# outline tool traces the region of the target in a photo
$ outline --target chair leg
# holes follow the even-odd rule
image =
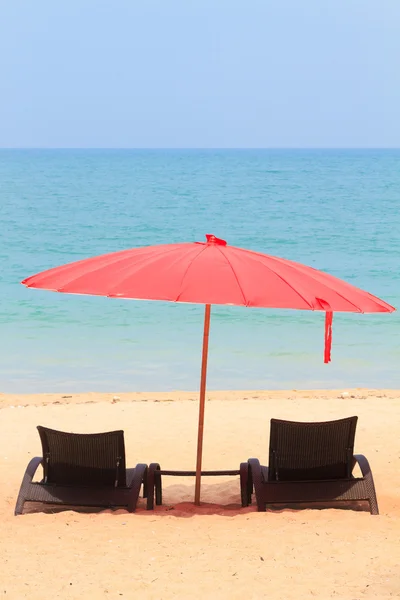
[[[16,504],[15,508],[14,513],[15,516],[22,515],[26,498],[21,489],[19,493]]]
[[[240,481],[241,499],[242,507],[246,507],[251,503],[252,499],[251,497],[253,485],[252,486],[251,474],[248,463],[246,462],[240,464]]]
[[[247,491],[247,496],[248,504],[251,505],[252,503],[252,496],[254,489],[253,481],[252,472],[250,468],[248,468],[248,472]]]
[[[162,479],[160,470],[158,469],[155,473],[155,491],[156,505],[162,505]]]
[[[154,499],[156,499],[156,504],[161,504],[161,476],[159,475],[160,467],[159,463],[152,463],[149,467],[147,477],[147,510],[154,510]]]
[[[373,495],[372,493],[369,499],[369,501],[370,511],[371,515],[379,515],[379,510],[376,495],[375,490],[373,490]]]
[[[24,504],[27,499],[29,499],[29,495],[28,491],[31,484],[34,476],[38,468],[42,463],[42,457],[36,457],[32,458],[28,465],[22,481],[16,504],[14,514],[17,516],[23,513]]]
[[[354,465],[356,462],[358,463],[365,481],[369,495],[369,501],[370,511],[372,515],[378,515],[379,513],[378,505],[373,477],[368,460],[364,455],[357,454],[353,456]]]

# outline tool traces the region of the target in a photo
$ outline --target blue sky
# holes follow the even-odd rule
[[[400,147],[400,0],[184,0],[0,0],[0,147]]]

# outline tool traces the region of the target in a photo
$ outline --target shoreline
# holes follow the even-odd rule
[[[11,408],[27,408],[33,406],[60,405],[70,405],[108,403],[115,404],[119,403],[162,402],[196,402],[199,398],[199,391],[175,391],[168,392],[120,392],[45,393],[21,394],[15,393],[11,394],[5,393],[0,393],[0,409]],[[346,389],[274,390],[210,390],[206,395],[206,402],[221,401],[235,401],[258,400],[262,401],[310,399],[321,400],[364,400],[371,398],[400,399],[400,389],[378,388],[350,388]]]

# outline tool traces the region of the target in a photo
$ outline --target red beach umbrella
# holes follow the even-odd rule
[[[202,455],[204,413],[211,304],[234,305],[250,307],[276,308],[325,311],[325,362],[329,362],[332,336],[332,315],[334,311],[363,313],[368,312],[391,312],[396,310],[384,301],[333,276],[302,264],[276,257],[227,245],[225,241],[208,234],[205,242],[159,245],[131,249],[86,259],[51,269],[25,279],[22,283],[27,287],[45,289],[59,292],[106,296],[112,298],[141,299],[205,304],[205,312],[201,377],[195,498],[195,503],[199,505]]]

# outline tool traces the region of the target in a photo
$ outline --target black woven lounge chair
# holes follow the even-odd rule
[[[86,507],[125,508],[131,512],[135,511],[142,484],[144,488],[144,497],[147,497],[147,465],[138,463],[134,469],[126,469],[125,458],[124,435],[123,431],[115,431],[96,434],[78,434],[62,432],[38,426],[39,434],[42,442],[43,456],[34,458],[29,463],[22,481],[15,509],[15,515],[22,515],[25,502],[31,502]],[[43,468],[43,479],[39,482],[32,481],[40,464]]]
[[[253,486],[255,492],[258,511],[266,511],[266,505],[298,503],[324,503],[368,501],[371,514],[375,515],[379,514],[373,478],[368,461],[363,455],[354,455],[354,442],[357,420],[357,416],[334,421],[305,423],[272,419],[270,433],[269,467],[261,466],[258,459],[252,458],[246,463],[242,463],[242,470],[247,465],[247,481],[243,481],[241,489],[243,507],[252,503]],[[357,463],[363,476],[359,477],[353,476],[353,469]]]

